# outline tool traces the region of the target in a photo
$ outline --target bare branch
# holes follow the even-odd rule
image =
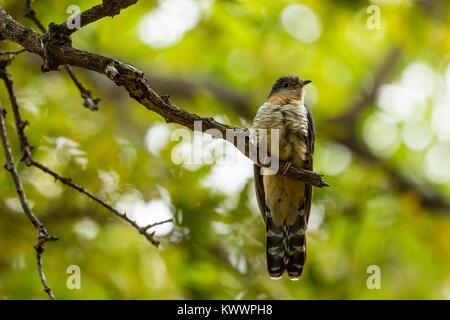
[[[357,138],[357,122],[364,111],[374,106],[376,95],[380,86],[385,83],[401,57],[401,51],[397,46],[388,51],[375,73],[373,82],[370,91],[359,94],[360,98],[352,102],[345,110],[342,114],[334,118],[325,119],[326,124],[320,128],[323,136],[327,136],[345,145],[361,159],[369,163],[378,165],[385,171],[393,186],[401,192],[413,191],[420,196],[422,205],[430,208],[442,210],[446,212],[450,212],[450,204],[432,188],[427,188],[419,187],[400,172],[398,168],[395,168],[384,159],[377,156],[360,141]],[[152,74],[146,77],[152,85],[160,91],[171,95],[189,99],[199,91],[206,89],[220,101],[227,103],[239,114],[243,116],[246,120],[251,120],[252,115],[251,106],[248,101],[244,99],[238,94],[216,83],[218,92],[208,86],[209,83],[215,83],[214,79],[203,79],[203,81],[194,80],[194,81],[177,77],[173,78],[168,76]],[[220,91],[226,94],[224,96],[219,96]],[[111,95],[115,92],[110,89]]]
[[[32,0],[25,0],[25,17],[30,19],[35,23],[38,28],[42,33],[46,33],[47,32],[45,27],[44,26],[37,17],[36,14],[36,13],[32,7],[32,3],[31,5]]]
[[[93,111],[98,110],[98,103],[101,99],[94,99],[90,90],[88,90],[83,86],[74,73],[71,67],[66,64],[64,67],[66,71],[79,90],[84,101],[83,106]],[[26,17],[32,20],[43,34],[47,33],[47,30],[37,17],[31,3],[32,0],[26,0],[25,5],[25,17]]]
[[[20,144],[21,149],[24,154],[24,158],[31,156],[31,151],[32,149],[28,142],[28,141],[24,132],[25,127],[28,125],[28,122],[22,120],[14,90],[13,89],[13,82],[9,77],[6,70],[7,65],[12,61],[10,60],[6,60],[0,61],[0,77],[3,81],[7,90],[10,100],[12,108],[14,115],[15,122]]]
[[[93,111],[99,110],[98,103],[101,100],[98,98],[96,99],[92,98],[92,92],[84,87],[75,75],[71,67],[67,65],[64,65],[64,67],[67,72],[79,90],[84,101],[83,106]]]
[[[79,14],[70,20],[80,20],[80,28],[108,16],[113,17],[119,14],[121,10],[126,8],[137,3],[139,0],[102,0],[102,4],[93,7]],[[79,28],[71,27],[72,25],[69,20],[59,25],[60,32],[68,36],[79,30]]]
[[[356,140],[356,130],[352,125],[348,125],[349,122],[359,118],[360,114],[366,109],[372,106],[378,90],[381,85],[385,82],[391,71],[399,60],[400,54],[400,49],[394,47],[388,53],[384,59],[374,77],[374,82],[371,89],[368,93],[361,94],[362,98],[357,100],[350,105],[343,114],[335,118],[325,119],[332,124],[340,126],[338,131],[350,138],[336,138],[335,131],[326,129],[331,125],[323,126],[322,134],[330,137],[349,147],[352,151],[363,159],[372,163],[376,163],[380,165],[388,175],[393,184],[402,192],[413,190],[420,195],[422,205],[432,208],[450,211],[450,206],[443,198],[429,189],[425,190],[416,186],[413,182],[409,181],[397,170],[389,165],[385,160],[376,156],[361,143]],[[207,84],[214,83],[214,79],[204,79],[204,81],[191,81],[184,79],[152,74],[147,77],[154,87],[163,92],[171,95],[189,99],[202,89],[206,89],[219,100],[229,104],[239,114],[250,120],[251,114],[251,107],[248,101],[238,94],[230,90],[226,87],[221,87],[216,83],[212,89]],[[220,93],[226,94],[222,97]]]
[[[37,243],[35,247],[37,255],[37,265],[38,271],[44,290],[53,301],[55,298],[51,290],[47,283],[42,266],[42,254],[44,251],[44,245],[46,242],[58,240],[58,238],[51,235],[37,217],[33,213],[30,208],[24,191],[23,186],[17,171],[7,136],[6,128],[4,119],[7,112],[3,108],[0,101],[0,135],[6,160],[5,169],[11,173],[19,198],[23,211],[37,231]]]
[[[0,5],[0,24],[3,37],[23,46],[29,51],[39,55],[44,59],[43,71],[57,70],[59,65],[66,64],[79,67],[100,73],[105,75],[119,86],[123,86],[129,93],[131,97],[150,110],[159,114],[169,123],[173,122],[194,130],[194,124],[197,120],[202,123],[202,133],[210,129],[217,129],[225,138],[227,130],[231,130],[245,134],[249,130],[220,123],[211,118],[204,118],[184,110],[171,103],[167,97],[161,97],[147,84],[143,72],[128,64],[103,56],[76,49],[70,46],[70,39],[65,39],[58,29],[58,25],[50,24],[49,33],[44,36],[39,35],[12,19]],[[291,166],[285,175],[289,177],[319,187],[329,186],[322,179],[321,175],[308,170],[295,168]],[[256,147],[246,138],[244,151],[237,146],[237,141],[232,142],[242,153],[249,157],[249,150]],[[258,161],[251,160],[260,166],[265,166]]]
[[[139,101],[148,108],[160,114],[169,122],[176,122],[192,129],[193,120],[204,120],[197,116],[188,113],[188,120],[183,113],[181,118],[170,116],[178,113],[177,107],[171,109],[172,105],[168,100],[145,88],[145,80],[143,80],[143,73],[129,65],[124,64],[115,60],[74,49],[69,46],[55,46],[57,53],[56,58],[66,57],[67,63],[88,69],[109,76],[116,84],[124,86],[133,98]],[[395,47],[388,55],[375,75],[372,89],[368,94],[363,94],[361,99],[355,101],[342,115],[332,119],[328,119],[329,123],[338,124],[344,127],[344,135],[354,135],[355,125],[360,113],[369,106],[373,104],[377,90],[397,61],[401,50]],[[415,191],[423,197],[422,205],[446,209],[450,208],[448,203],[439,196],[431,196],[423,192],[419,187],[408,181],[394,169],[374,155],[359,143],[355,144],[348,136],[339,140],[364,158],[382,163],[394,183],[402,190],[407,189]],[[2,26],[13,25],[10,34],[3,34],[2,36],[26,47],[28,51],[33,52],[44,58],[44,67],[49,64],[40,43],[41,39],[13,20],[1,8]],[[106,11],[100,13],[102,7],[98,6],[89,10],[91,19],[89,23],[108,15]],[[322,183],[321,176],[307,171],[308,179],[316,181],[316,185]],[[224,129],[224,125],[213,122],[211,125],[207,124],[203,131],[211,128]],[[291,167],[286,175],[294,175],[295,169]],[[138,82],[144,82],[143,90],[139,89]],[[154,99],[146,99],[145,95],[149,95],[149,91]],[[142,99],[134,93],[135,89],[140,93]],[[64,33],[63,23],[59,29]],[[118,2],[125,3],[124,1],[117,0]],[[159,100],[164,100],[166,105]],[[87,16],[85,12],[80,14]],[[91,12],[97,12],[94,16]],[[297,177],[301,180],[305,177]],[[163,111],[166,107],[168,112]],[[324,133],[331,131],[327,129]],[[56,33],[61,32],[56,29]]]
[[[0,55],[19,55],[21,53],[26,52],[26,49],[20,49],[22,50],[12,51],[4,51],[0,52]]]
[[[45,242],[58,240],[58,238],[51,235],[50,235],[46,229],[42,227],[38,231],[38,241],[35,247],[36,253],[37,265],[39,276],[45,292],[49,295],[50,299],[55,300],[55,298],[46,280],[42,265],[42,255],[44,252],[44,246]]]

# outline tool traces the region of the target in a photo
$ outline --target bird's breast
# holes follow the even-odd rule
[[[301,167],[307,153],[308,122],[306,109],[303,105],[295,104],[281,105],[270,103],[265,103],[258,111],[254,121],[255,136],[258,143],[267,143],[267,148],[270,153],[274,139],[278,139],[278,150],[272,150],[274,155],[285,161],[292,161],[297,166]],[[263,135],[258,133],[258,129],[267,129],[267,142],[263,141]]]

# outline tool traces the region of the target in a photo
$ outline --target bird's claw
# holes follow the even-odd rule
[[[290,167],[291,167],[292,163],[293,162],[288,162],[290,161],[286,162],[283,168],[283,174],[284,176]]]

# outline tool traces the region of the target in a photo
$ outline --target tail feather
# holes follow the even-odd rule
[[[305,215],[299,214],[293,225],[287,225],[284,221],[281,226],[276,226],[269,214],[268,213],[266,224],[266,251],[268,272],[271,278],[276,279],[280,279],[285,270],[292,281],[298,279],[302,273],[306,258],[306,226]]]
[[[303,269],[306,259],[306,223],[304,215],[298,215],[297,219],[294,224],[288,227],[288,262],[286,267],[289,277],[293,280],[298,280],[298,279],[302,273]]]
[[[288,257],[287,231],[284,225],[280,226],[276,226],[271,217],[268,214],[266,224],[266,251],[268,272],[271,278],[276,279],[280,279],[285,270]]]

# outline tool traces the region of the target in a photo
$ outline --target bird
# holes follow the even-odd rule
[[[254,165],[254,171],[255,191],[259,207],[266,229],[266,255],[268,272],[270,277],[275,280],[281,279],[285,270],[291,280],[298,280],[302,273],[306,258],[306,233],[312,202],[312,186],[284,176],[290,166],[313,170],[313,161],[315,142],[315,129],[313,117],[310,111],[304,103],[305,92],[304,87],[312,81],[302,79],[294,75],[288,75],[280,78],[274,83],[267,100],[258,110],[253,122],[252,141],[259,146],[266,143],[266,149],[272,159],[276,158],[282,161],[285,165],[278,174],[269,168]],[[274,139],[278,139],[278,148],[271,150]]]

